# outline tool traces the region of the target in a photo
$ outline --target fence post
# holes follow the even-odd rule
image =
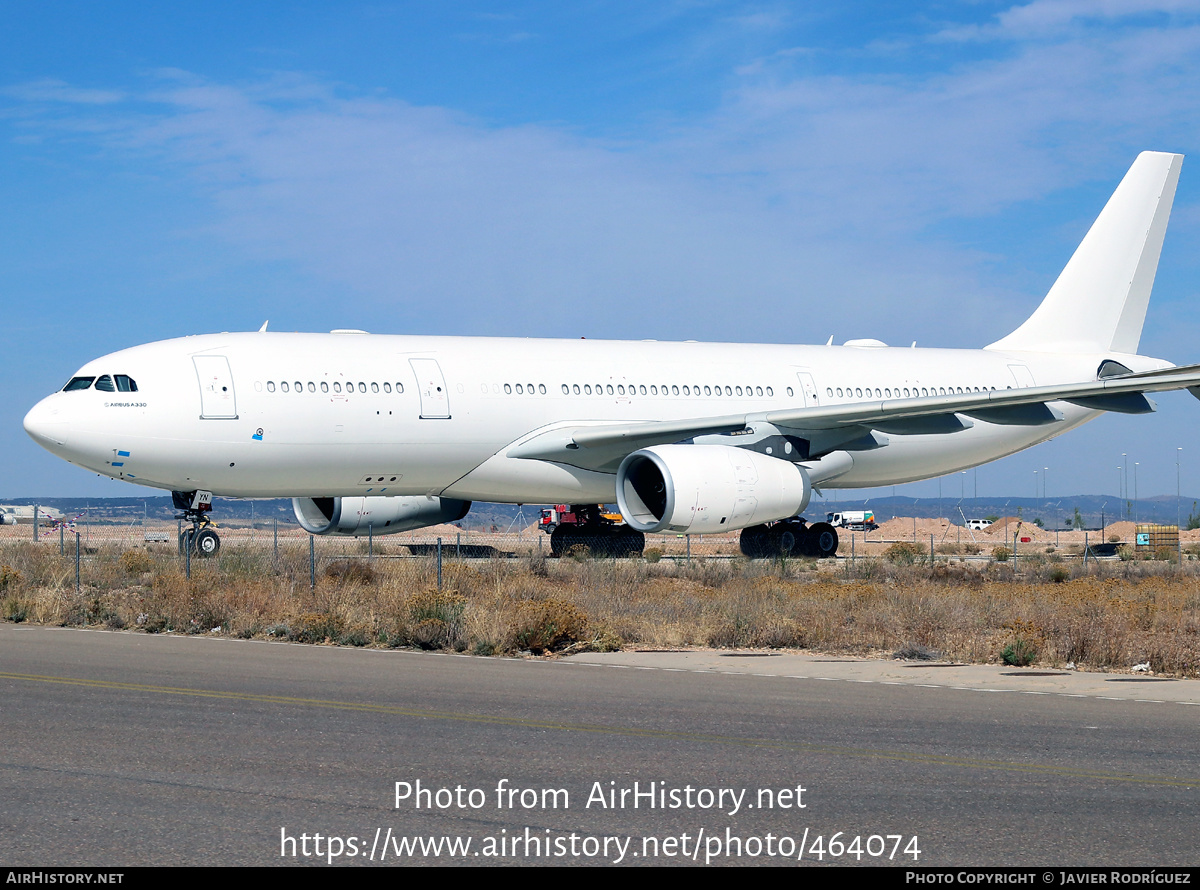
[[[369,561],[373,561],[373,522],[368,522],[368,557]]]
[[[1086,569],[1087,564],[1089,547],[1088,540],[1088,533],[1085,529],[1085,544],[1083,565]]]
[[[276,516],[273,520],[273,561],[276,565],[278,562],[278,519]]]
[[[65,525],[60,523],[60,556],[65,555],[65,539],[64,535],[65,531]]]
[[[314,536],[310,533],[310,589],[315,591],[315,553]]]
[[[184,544],[185,556],[185,572],[186,578],[190,579],[190,566],[193,538],[192,531],[190,528],[187,532],[187,537]]]
[[[38,541],[39,535],[39,506],[35,503],[33,511],[33,539],[35,543]]]
[[[81,589],[80,576],[80,553],[81,547],[79,534],[76,531],[76,546],[75,569],[76,593],[79,594]]]
[[[437,541],[437,586],[439,591],[441,590],[443,585],[442,570],[442,538],[438,536]]]
[[[933,566],[935,557],[934,554],[934,536],[932,533],[930,536],[930,565]]]
[[[690,565],[690,534],[685,536],[686,540],[686,560]]]

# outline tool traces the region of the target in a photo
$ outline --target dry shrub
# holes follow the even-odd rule
[[[154,559],[145,550],[134,549],[124,551],[121,555],[119,561],[122,569],[129,575],[140,575],[152,571],[155,567]]]
[[[415,595],[407,602],[408,626],[406,636],[408,644],[424,649],[455,648],[461,650],[465,648],[466,639],[463,630],[463,617],[466,607],[466,599],[457,590],[443,591],[432,589]]]
[[[589,622],[586,614],[570,603],[558,598],[523,603],[513,625],[513,639],[516,647],[537,654],[557,651],[587,639]]]
[[[322,573],[325,578],[344,584],[350,584],[369,585],[375,583],[378,575],[368,562],[360,559],[347,559],[333,562],[326,566]]]
[[[896,542],[888,547],[884,552],[884,557],[888,562],[898,565],[911,565],[924,555],[924,551],[915,544],[904,542]]]

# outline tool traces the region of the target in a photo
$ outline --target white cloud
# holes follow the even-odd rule
[[[111,90],[91,89],[76,87],[60,80],[50,79],[42,79],[9,86],[0,90],[0,94],[25,102],[46,102],[67,104],[98,105],[117,103],[126,98],[123,93]]]

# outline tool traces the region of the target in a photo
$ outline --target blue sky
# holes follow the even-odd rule
[[[171,5],[7,2],[0,9],[0,338],[6,397],[0,410],[0,496],[130,496],[143,490],[92,476],[39,451],[19,427],[25,410],[89,358],[144,341],[217,330],[363,328],[373,332],[813,342],[872,336],[894,344],[980,347],[1013,329],[1037,304],[1138,152],[1147,149],[1193,153],[1200,136],[1200,0],[1036,0],[1030,3],[381,3],[203,4],[186,13]],[[1139,464],[1139,495],[1174,493],[1176,447],[1183,446],[1183,491],[1200,494],[1199,404],[1187,394],[1164,394],[1154,417],[1104,417],[1074,434],[979,470],[980,494],[1033,495],[1033,470],[1049,475],[1048,496],[1115,491],[1122,451]],[[1179,363],[1200,361],[1200,156],[1185,161],[1141,350]],[[898,490],[921,497],[938,489],[930,481]]]

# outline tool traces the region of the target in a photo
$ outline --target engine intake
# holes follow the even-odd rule
[[[740,448],[721,445],[663,445],[640,450],[625,457],[617,472],[617,502],[627,523],[640,532],[709,533],[731,531],[796,515],[808,505],[812,487],[804,469],[793,463]]]
[[[467,515],[471,506],[470,501],[424,496],[405,497],[361,497],[293,498],[293,509],[300,526],[312,534],[346,536],[394,534],[438,524],[458,521]]]

